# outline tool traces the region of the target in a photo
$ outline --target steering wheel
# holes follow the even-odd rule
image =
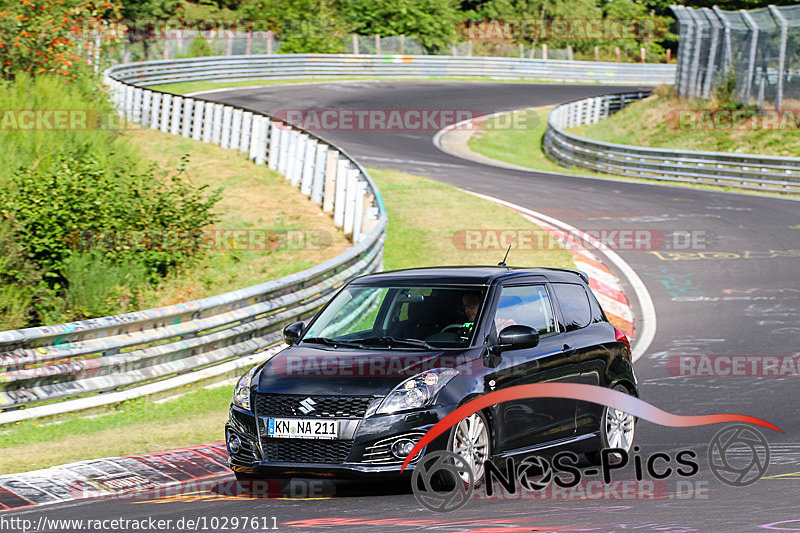
[[[449,331],[456,330],[465,330],[468,328],[462,323],[455,323],[446,326],[439,332],[441,333],[445,333]]]

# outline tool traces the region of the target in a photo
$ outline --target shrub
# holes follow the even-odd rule
[[[214,54],[213,50],[208,42],[202,35],[198,35],[192,42],[189,47],[187,57],[204,57],[213,56]]]

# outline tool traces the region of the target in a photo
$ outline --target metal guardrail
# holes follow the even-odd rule
[[[354,245],[340,255],[310,269],[241,290],[176,305],[72,323],[0,332],[0,424],[84,409],[233,374],[255,363],[254,355],[280,342],[284,325],[312,316],[344,281],[381,269],[387,217],[380,193],[367,172],[344,151],[309,132],[248,109],[149,90],[137,84],[146,80],[140,70],[122,66],[108,69],[106,82],[113,102],[126,119],[160,131],[236,149],[256,162],[277,171],[333,218],[335,225],[352,237]],[[178,73],[183,64],[169,68]]]
[[[674,83],[676,68],[675,64],[642,64],[510,58],[395,55],[391,56],[365,55],[283,54],[197,58],[180,60],[151,61],[115,66],[111,70],[116,75],[143,86],[164,83],[194,81],[265,79],[346,78],[355,77],[418,78],[485,77],[500,79],[547,80],[553,81],[651,85]]]
[[[562,166],[569,167],[573,165],[606,173],[648,179],[709,184],[750,189],[795,192],[800,190],[800,159],[786,157],[650,148],[595,141],[568,133],[564,129],[595,123],[633,102],[648,96],[650,92],[642,91],[607,95],[582,99],[558,106],[550,112],[543,145],[545,152]]]

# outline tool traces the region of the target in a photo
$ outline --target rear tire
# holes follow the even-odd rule
[[[600,434],[600,449],[591,451],[586,453],[587,459],[593,464],[601,464],[601,450],[608,448],[620,448],[629,453],[632,447],[635,436],[635,429],[636,417],[615,409],[605,406],[601,415]],[[624,385],[618,384],[611,389],[629,394],[631,394]],[[618,460],[621,458],[619,454],[613,454]]]

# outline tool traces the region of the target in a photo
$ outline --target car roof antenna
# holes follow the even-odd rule
[[[510,244],[505,255],[503,259],[499,264],[498,262],[498,266],[505,267],[507,268],[506,261],[507,258],[511,248],[511,246]]]

